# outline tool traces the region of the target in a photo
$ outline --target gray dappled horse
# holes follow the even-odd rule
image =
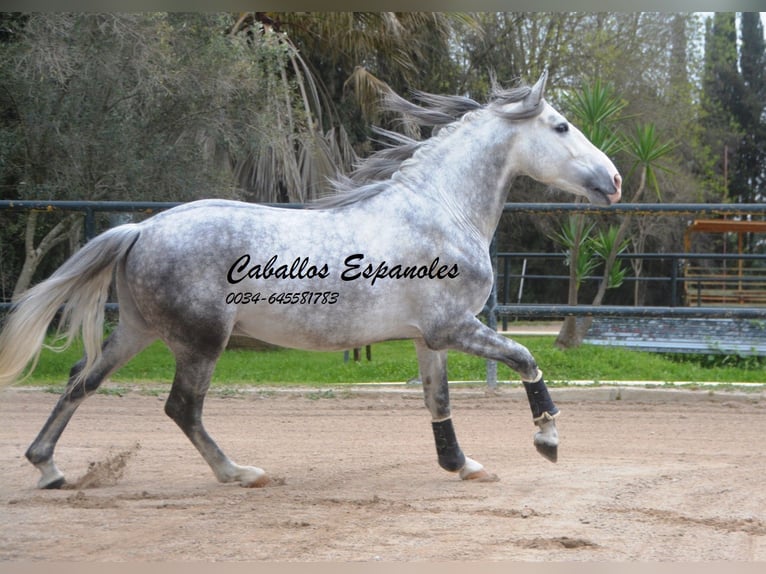
[[[493,284],[493,271],[488,249],[514,176],[524,175],[606,206],[620,199],[621,178],[611,161],[544,100],[545,73],[535,85],[496,91],[485,106],[466,98],[420,94],[421,107],[391,95],[388,107],[434,128],[434,136],[422,142],[385,131],[393,143],[367,160],[350,178],[336,183],[340,193],[303,210],[282,209],[224,200],[198,200],[158,214],[141,223],[118,226],[91,240],[49,278],[20,296],[0,338],[0,383],[11,384],[39,354],[48,326],[61,306],[68,343],[81,332],[86,354],[71,370],[68,386],[25,456],[42,472],[39,488],[62,487],[65,478],[52,460],[55,445],[78,405],[98,388],[103,380],[156,339],[161,339],[176,357],[176,371],[165,409],[204,457],[219,481],[259,487],[269,481],[263,469],[235,464],[221,451],[202,425],[203,402],[215,365],[232,334],[249,336],[281,346],[327,351],[341,350],[391,339],[413,339],[440,466],[468,480],[490,477],[482,465],[461,453],[451,421],[446,364],[447,350],[453,349],[502,362],[520,374],[538,430],[533,443],[545,458],[556,461],[558,436],[554,419],[558,413],[534,359],[525,347],[491,330],[477,319]],[[102,344],[104,302],[114,274],[120,309],[119,324]]]

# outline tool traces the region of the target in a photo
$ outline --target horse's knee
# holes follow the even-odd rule
[[[422,382],[424,393],[424,404],[431,414],[432,417],[438,420],[450,417],[450,403],[446,379],[440,382],[434,382],[431,376],[425,376]]]
[[[520,346],[520,348],[510,361],[510,366],[517,372],[518,372],[522,380],[526,382],[532,382],[539,380],[540,372],[536,361],[530,352],[524,347]]]

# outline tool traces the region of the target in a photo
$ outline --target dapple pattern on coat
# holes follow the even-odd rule
[[[42,473],[39,488],[61,487],[66,480],[53,460],[54,448],[75,410],[107,377],[152,342],[160,338],[175,355],[176,371],[165,409],[207,461],[219,481],[259,487],[269,481],[264,469],[233,463],[208,434],[202,422],[203,403],[216,363],[232,334],[249,336],[280,346],[320,350],[341,350],[391,339],[414,340],[426,405],[430,413],[439,465],[465,479],[490,479],[482,465],[463,454],[452,423],[447,374],[447,350],[457,350],[501,362],[519,374],[528,396],[536,431],[532,442],[543,456],[555,462],[559,443],[555,418],[558,414],[537,364],[527,348],[489,329],[477,319],[494,282],[489,246],[514,177],[524,175],[606,206],[620,199],[621,178],[611,161],[544,100],[545,74],[534,85],[496,91],[486,106],[466,98],[420,94],[421,106],[392,95],[389,107],[435,129],[431,138],[420,141],[382,131],[393,143],[368,159],[352,176],[337,183],[339,193],[303,210],[282,209],[224,200],[197,201],[163,212],[141,223],[116,227],[90,241],[58,270],[19,298],[0,338],[0,383],[11,384],[37,359],[49,323],[62,305],[68,340],[82,334],[86,356],[71,369],[68,386],[25,455]],[[121,311],[118,325],[102,345],[103,305],[113,275]]]

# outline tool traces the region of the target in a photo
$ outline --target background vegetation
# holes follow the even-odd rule
[[[536,79],[544,68],[551,74],[547,96],[612,156],[625,177],[625,197],[631,201],[696,202],[761,202],[766,194],[766,51],[759,13],[593,13],[251,12],[247,13],[0,13],[0,199],[158,200],[183,201],[206,197],[224,197],[256,202],[302,202],[329,193],[328,178],[345,172],[373,149],[370,125],[402,130],[401,123],[379,111],[378,98],[389,89],[406,95],[412,89],[442,93],[461,93],[483,101],[494,78],[505,84]],[[82,221],[75,215],[0,212],[0,300],[7,300],[54,269],[82,243]],[[613,250],[679,251],[684,222],[613,217],[598,221],[593,237],[610,237]],[[575,266],[570,287],[542,283],[524,302],[553,301],[657,304],[664,293],[623,287],[604,292],[627,269],[610,267],[610,247],[602,253],[604,284],[577,287]],[[577,265],[576,242],[564,247],[554,239],[567,227],[582,235],[587,222],[513,215],[504,218],[498,231],[501,249],[544,251],[570,250],[570,262]],[[522,178],[513,183],[512,201],[570,200],[556,191]],[[631,271],[669,275],[662,261]],[[746,249],[763,252],[764,246],[749,236]],[[115,216],[104,216],[101,228],[120,222]],[[540,272],[531,261],[527,273]]]
[[[482,101],[494,76],[504,83],[535,80],[544,67],[550,71],[549,99],[570,113],[574,94],[598,83],[609,88],[622,105],[613,127],[629,134],[638,125],[652,125],[660,141],[674,145],[656,174],[656,194],[644,194],[642,201],[763,201],[766,182],[765,52],[763,29],[758,13],[716,13],[705,18],[692,13],[364,13],[253,13],[0,14],[0,199],[164,200],[183,201],[203,197],[232,197],[259,202],[304,201],[328,192],[326,177],[349,170],[355,158],[371,151],[370,124],[396,127],[376,109],[379,96],[387,90],[463,93]],[[40,214],[23,221],[3,213],[0,234],[0,297],[7,301],[14,291],[47,274],[82,242],[80,220]],[[526,249],[552,250],[551,234],[562,222],[507,219],[500,230],[502,243]],[[644,230],[646,247],[659,250],[679,238],[680,230],[666,227]],[[515,182],[512,200],[564,197],[526,180]],[[623,174],[629,171],[635,159],[624,149],[612,153]]]

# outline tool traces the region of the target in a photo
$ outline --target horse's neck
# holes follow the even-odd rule
[[[483,118],[478,122],[457,126],[448,134],[440,137],[426,157],[412,167],[412,173],[407,177],[418,186],[415,192],[429,196],[449,213],[457,225],[465,228],[489,244],[497,226],[504,206],[508,188],[514,175],[513,167],[509,160],[513,136],[513,129],[506,123],[488,118]]]

